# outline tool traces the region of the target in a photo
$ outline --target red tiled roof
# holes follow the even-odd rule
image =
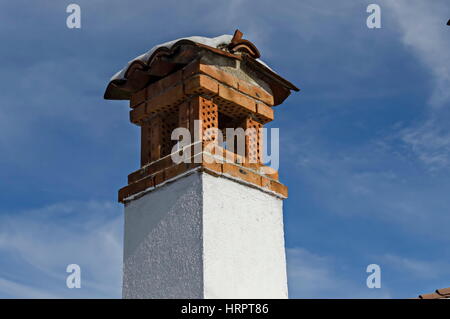
[[[450,287],[448,288],[437,289],[434,293],[424,294],[418,296],[418,299],[450,299]]]

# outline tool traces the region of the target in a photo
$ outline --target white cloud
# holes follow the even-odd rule
[[[431,172],[450,168],[450,133],[448,128],[450,101],[450,46],[449,27],[445,25],[448,19],[448,14],[450,7],[448,1],[437,1],[397,0],[397,1],[384,1],[385,12],[393,16],[394,20],[398,22],[400,36],[402,42],[408,49],[429,71],[432,85],[428,103],[431,108],[427,110],[427,116],[421,121],[399,131],[397,137],[409,147],[417,157]]]
[[[384,1],[385,10],[393,15],[401,30],[402,42],[416,54],[420,61],[424,63],[429,69],[434,81],[434,86],[430,101],[430,104],[436,107],[442,106],[450,101],[450,45],[449,28],[445,25],[448,19],[448,14],[450,7],[448,1],[434,1],[408,0]]]
[[[448,242],[447,230],[450,225],[448,191],[450,184],[446,174],[429,175],[427,171],[421,169],[389,139],[378,137],[361,145],[352,145],[338,150],[333,143],[322,140],[318,131],[324,127],[314,121],[302,123],[302,127],[290,132],[285,129],[281,142],[288,162],[281,165],[287,165],[287,169],[296,169],[304,188],[308,190],[307,196],[318,204],[322,211],[343,217],[356,217],[376,220],[387,224],[406,234],[419,234],[428,236],[428,238]],[[298,136],[302,136],[301,141],[297,140]]]
[[[1,259],[9,258],[15,262],[11,264],[7,263],[0,271],[0,278],[17,292],[16,296],[21,298],[38,296],[47,297],[51,296],[75,298],[89,298],[120,297],[121,292],[122,242],[122,215],[118,205],[107,202],[69,202],[52,205],[39,209],[3,214],[0,218],[0,254],[4,255]],[[80,265],[82,274],[82,289],[68,289],[65,284],[66,276],[66,266],[73,263]],[[26,273],[25,282],[20,281],[22,273]]]
[[[450,273],[450,269],[449,264],[442,261],[430,261],[420,260],[412,258],[409,258],[392,254],[386,254],[376,259],[382,261],[383,265],[386,265],[387,267],[391,267],[399,271],[408,273],[411,278],[437,279],[442,278],[447,278]]]
[[[338,268],[337,263],[333,258],[314,254],[302,248],[297,247],[288,249],[287,248],[288,271],[290,298],[382,298],[390,298],[389,289],[385,287],[378,289],[371,289],[367,288],[364,278],[366,276],[365,269],[361,268],[362,277],[354,274],[352,278],[361,278],[360,282],[348,279],[342,272],[343,267]]]
[[[450,133],[447,122],[444,124],[440,119],[436,119],[434,116],[423,122],[400,130],[397,137],[407,145],[408,145],[422,163],[426,166],[429,171],[433,172],[450,168]]]
[[[43,289],[38,289],[2,278],[0,278],[0,296],[7,298],[17,298],[24,299],[28,298],[39,299],[43,299],[58,298],[58,296],[48,292]]]

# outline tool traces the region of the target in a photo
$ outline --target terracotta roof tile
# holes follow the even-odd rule
[[[431,293],[429,294],[425,294],[419,295],[419,298],[422,299],[438,299],[442,298],[442,296],[436,293]]]
[[[437,289],[434,293],[424,294],[418,296],[418,299],[445,299],[450,298],[450,287],[448,288]]]
[[[437,293],[443,296],[450,296],[450,287],[448,288],[437,289],[436,292]]]
[[[242,38],[242,34],[238,29],[233,36],[229,35],[225,35],[213,38],[199,37],[192,37],[175,40],[154,47],[146,53],[129,62],[127,66],[113,76],[106,89],[104,99],[129,100],[132,94],[178,70],[197,59],[206,51],[204,50],[233,59],[240,60],[250,68],[258,73],[262,79],[266,81],[270,86],[273,92],[275,105],[281,104],[284,100],[289,95],[291,90],[300,91],[297,87],[276,73],[263,62],[259,59],[260,53],[254,44],[249,41]]]

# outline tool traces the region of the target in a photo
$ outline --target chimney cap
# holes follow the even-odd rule
[[[265,63],[259,59],[260,55],[259,51],[253,43],[242,38],[242,31],[236,30],[233,36],[227,34],[212,38],[199,36],[193,36],[174,40],[157,45],[145,53],[133,59],[121,70],[114,75],[109,82],[104,95],[104,99],[119,100],[130,100],[131,94],[141,89],[147,85],[160,79],[174,72],[198,57],[198,51],[204,49],[229,58],[241,60],[257,71],[276,87],[275,100],[275,105],[281,104],[284,100],[290,94],[290,90],[300,91],[295,85],[280,76]],[[179,50],[181,46],[183,49]]]

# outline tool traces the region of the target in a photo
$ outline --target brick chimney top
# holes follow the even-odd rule
[[[273,106],[282,103],[289,95],[292,90],[298,91],[297,87],[277,74],[260,60],[260,52],[253,43],[244,39],[241,31],[237,30],[233,35],[223,35],[215,38],[193,37],[167,42],[134,59],[111,79],[105,93],[105,99],[130,100],[130,121],[141,128],[141,168],[128,176],[128,185],[119,191],[119,201],[126,202],[151,190],[194,170],[200,170],[244,183],[283,198],[287,198],[287,187],[279,183],[276,168],[264,166],[263,126],[274,119]],[[179,128],[189,135],[189,143],[182,146],[174,140],[173,134],[177,134]],[[180,153],[184,157],[182,162],[173,159]],[[239,132],[246,132],[239,137]],[[210,161],[212,154],[215,161]]]
[[[155,46],[147,52],[137,57],[128,63],[127,66],[118,72],[111,78],[104,95],[104,99],[119,100],[130,100],[132,94],[168,75],[182,68],[194,60],[198,59],[205,54],[212,53],[237,60],[244,64],[250,69],[257,73],[269,85],[274,96],[274,105],[281,104],[289,95],[291,90],[300,91],[296,86],[279,75],[260,59],[260,52],[252,42],[244,39],[242,31],[236,30],[234,35],[223,35],[212,38],[197,36],[178,39],[161,44]]]

